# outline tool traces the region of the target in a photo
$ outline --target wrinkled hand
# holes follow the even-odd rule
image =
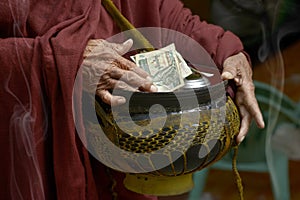
[[[240,131],[237,137],[237,141],[238,143],[242,142],[246,135],[249,129],[252,119],[254,119],[256,123],[259,128],[264,128],[265,125],[263,119],[261,112],[256,99],[254,91],[255,89],[254,84],[252,78],[252,70],[248,61],[246,57],[242,52],[233,56],[229,57],[224,61],[223,68],[222,76],[223,80],[233,79],[237,87],[236,97],[235,101],[239,110],[241,118],[241,124]]]
[[[131,39],[123,43],[124,44],[111,43],[101,39],[96,40],[90,40],[88,43],[84,53],[84,59],[82,64],[83,84],[84,90],[92,93],[96,93],[102,100],[104,102],[113,106],[122,104],[126,102],[126,98],[119,96],[115,96],[110,93],[110,90],[115,89],[120,89],[132,91],[141,91],[154,92],[158,90],[156,88],[152,83],[150,76],[144,71],[132,62],[121,56],[129,51],[132,46],[133,42]]]

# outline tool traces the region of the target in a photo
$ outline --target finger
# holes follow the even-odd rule
[[[227,80],[232,79],[237,76],[237,69],[238,65],[235,62],[231,57],[230,57],[226,59],[223,66],[222,75],[221,74],[222,78],[223,79]]]
[[[153,84],[152,82],[147,79],[141,77],[135,73],[131,71],[127,71],[122,75],[123,76],[119,79],[127,83],[133,87],[135,87],[139,88],[139,90],[143,91],[152,92],[156,92],[157,90],[157,89]]]
[[[245,106],[248,111],[254,119],[256,123],[259,128],[264,128],[265,124],[264,123],[263,117],[256,98],[255,93],[255,87],[253,83],[248,83],[250,82],[243,84],[242,86],[238,88],[238,93],[241,94],[241,93],[245,95],[241,96],[243,95],[237,95],[237,101],[238,101]]]
[[[113,79],[109,77],[110,78],[105,79],[105,81],[104,82],[102,78],[98,84],[97,87],[98,89],[107,90],[112,90],[116,89],[125,90],[129,91],[136,92],[139,90],[136,88],[131,87],[131,86],[124,82],[119,80]]]
[[[224,69],[221,76],[223,80],[229,80],[234,78],[235,77],[232,72],[224,71]]]
[[[133,41],[132,39],[128,39],[128,40],[124,42],[121,46],[121,48],[118,48],[116,51],[121,55],[123,55],[129,51],[133,45]]]
[[[137,88],[138,88],[143,91],[156,92],[157,90],[157,89],[153,84],[152,82],[144,78],[143,78],[134,72],[133,71],[129,71],[123,70],[117,67],[112,67],[108,73],[107,74],[112,78],[120,80],[126,83],[132,87]]]
[[[113,106],[122,105],[122,104],[126,103],[126,99],[124,97],[120,96],[113,96],[109,91],[105,90],[97,90],[96,93],[101,99],[103,102],[109,105]]]
[[[236,85],[237,86],[242,86],[244,81],[245,80],[241,77],[243,76],[239,76],[235,78],[234,77],[234,81]]]
[[[236,139],[237,143],[240,144],[245,138],[248,132],[251,122],[252,118],[250,114],[245,108],[246,107],[240,106],[239,111],[240,111],[241,119],[241,124],[239,133]]]
[[[149,79],[146,79],[141,77],[134,72],[130,71],[126,71],[119,79],[129,84],[130,86],[135,87],[142,91],[151,92],[157,92],[157,88],[154,86],[152,81],[149,81]]]
[[[246,97],[245,99],[246,103],[245,104],[246,108],[255,121],[258,127],[260,128],[264,128],[265,126],[265,125],[262,114],[257,101],[254,94],[251,95],[251,93],[246,93]]]
[[[136,67],[129,69],[143,78],[147,79],[148,81],[152,82],[153,79],[152,79],[150,75],[141,68],[139,67]]]
[[[243,53],[239,53],[237,54],[232,56],[225,59],[223,66],[222,74],[222,78],[225,79],[232,79],[236,77],[240,77],[247,76],[247,74],[246,70],[249,68],[251,69],[246,57]]]
[[[105,41],[104,44],[108,47],[116,51],[119,55],[123,55],[129,51],[133,44],[133,40],[131,39],[126,40],[124,43],[121,44],[117,43],[112,43]]]
[[[265,124],[262,114],[259,109],[258,107],[259,113],[256,111],[254,117],[253,117],[255,121],[257,126],[262,129],[265,128]]]
[[[125,70],[130,70],[134,72],[143,78],[147,78],[147,79],[151,80],[150,75],[145,71],[139,67],[134,63],[127,59],[123,57],[119,57],[121,58],[117,58],[119,59],[114,61],[114,62],[118,63],[122,66],[127,66],[127,69]],[[123,68],[119,66],[117,66],[120,68]]]

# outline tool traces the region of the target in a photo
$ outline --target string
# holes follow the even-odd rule
[[[233,147],[234,153],[232,161],[232,168],[235,179],[236,187],[237,185],[240,200],[244,200],[244,196],[242,180],[237,168],[237,161],[238,149],[238,145],[237,145]]]

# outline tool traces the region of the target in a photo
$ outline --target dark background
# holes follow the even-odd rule
[[[185,5],[191,9],[193,13],[199,15],[201,19],[211,23],[219,25],[225,29],[233,32],[240,37],[245,47],[245,49],[250,55],[254,64],[264,62],[267,57],[277,52],[286,48],[300,39],[300,1],[296,0],[217,0],[181,0]]]

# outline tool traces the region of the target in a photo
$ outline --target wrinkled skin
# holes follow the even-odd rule
[[[240,53],[227,58],[224,62],[223,67],[222,78],[225,80],[233,79],[237,87],[237,89],[235,101],[240,112],[241,120],[241,125],[239,133],[237,137],[237,143],[242,142],[246,135],[249,129],[252,119],[254,119],[256,123],[259,128],[264,128],[265,124],[264,123],[263,118],[254,93],[255,89],[254,84],[252,78],[252,69],[246,57],[243,53]]]
[[[129,51],[132,46],[133,42],[132,40],[128,40],[122,44],[110,43],[104,40],[101,39],[97,40],[90,40],[88,43],[84,53],[84,60],[82,64],[83,84],[84,90],[92,93],[96,93],[102,100],[104,102],[113,106],[122,104],[126,102],[126,98],[119,96],[115,96],[110,93],[110,89],[120,89],[132,91],[137,91],[156,92],[157,88],[153,85],[150,77],[147,73],[130,61],[121,56]]]

